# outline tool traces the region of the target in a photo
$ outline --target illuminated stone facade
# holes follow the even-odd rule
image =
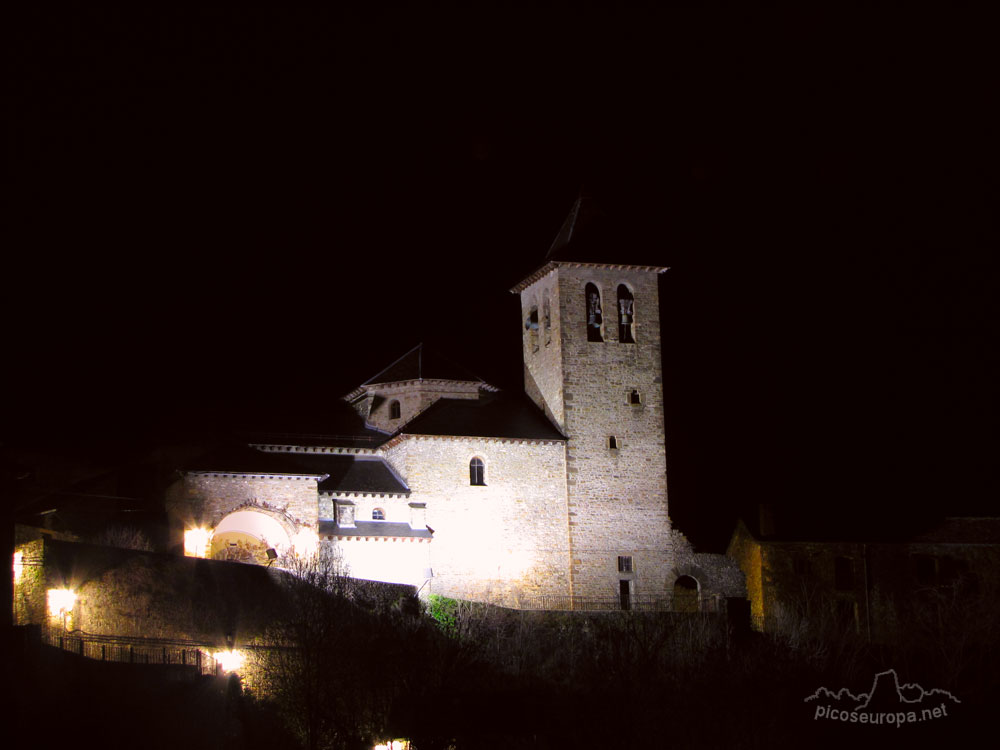
[[[256,445],[251,455],[221,458],[187,474],[171,493],[172,513],[178,528],[232,529],[236,511],[256,511],[274,517],[292,538],[312,531],[353,577],[416,585],[420,591],[528,608],[670,608],[682,578],[686,596],[704,604],[744,594],[743,579],[733,559],[695,553],[683,535],[672,529],[668,513],[658,288],[663,267],[560,260],[550,252],[548,262],[510,290],[519,296],[522,339],[525,394],[507,394],[451,365],[435,363],[422,346],[414,349],[342,398],[361,432],[304,445]],[[561,234],[568,243],[580,214],[576,207]]]

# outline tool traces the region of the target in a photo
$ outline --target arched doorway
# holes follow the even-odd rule
[[[676,612],[695,612],[699,611],[699,588],[697,580],[688,575],[682,575],[675,581],[673,589],[673,610]]]
[[[241,510],[229,514],[217,525],[213,533],[210,554],[213,559],[233,560],[241,562],[265,564],[269,561],[265,552],[269,548],[275,548],[280,555],[291,547],[291,540],[285,528],[271,516],[265,513],[249,510]]]

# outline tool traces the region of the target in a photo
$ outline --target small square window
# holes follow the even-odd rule
[[[627,573],[633,572],[633,563],[632,556],[618,556],[617,560],[618,562],[618,572]]]
[[[629,405],[636,406],[642,406],[642,401],[640,392],[636,389],[632,389],[629,393],[628,397],[628,401]]]

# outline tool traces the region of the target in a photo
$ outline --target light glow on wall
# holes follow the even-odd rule
[[[72,612],[77,596],[75,592],[69,589],[49,589],[47,592],[47,601],[49,614],[54,617],[58,617]]]
[[[409,750],[410,744],[408,740],[392,740],[387,742],[375,745],[372,750]]]
[[[295,554],[301,557],[308,557],[314,555],[318,549],[319,541],[317,533],[309,529],[303,529],[292,537],[292,545]]]
[[[13,571],[15,584],[20,582],[23,571],[23,553],[17,550],[13,555]]]
[[[215,652],[212,656],[221,667],[224,672],[235,672],[239,670],[243,667],[245,660],[245,656],[242,651],[236,650],[227,650],[225,651]]]
[[[204,558],[208,557],[212,535],[210,530],[202,528],[187,529],[184,534],[184,548],[185,556]]]

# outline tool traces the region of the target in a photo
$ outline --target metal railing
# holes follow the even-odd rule
[[[543,595],[533,598],[519,601],[515,608],[526,610],[546,610],[592,612],[623,611],[650,612],[666,612],[691,611],[685,609],[681,610],[675,609],[671,598],[659,596],[631,596],[624,602],[620,597],[548,596]],[[705,595],[698,598],[696,612],[720,613],[726,611],[720,595]]]
[[[206,675],[222,675],[221,667],[210,653],[211,646],[195,642],[166,639],[100,635],[76,631],[64,631],[42,628],[41,639],[43,643],[88,659],[107,662],[178,667],[193,674]]]

